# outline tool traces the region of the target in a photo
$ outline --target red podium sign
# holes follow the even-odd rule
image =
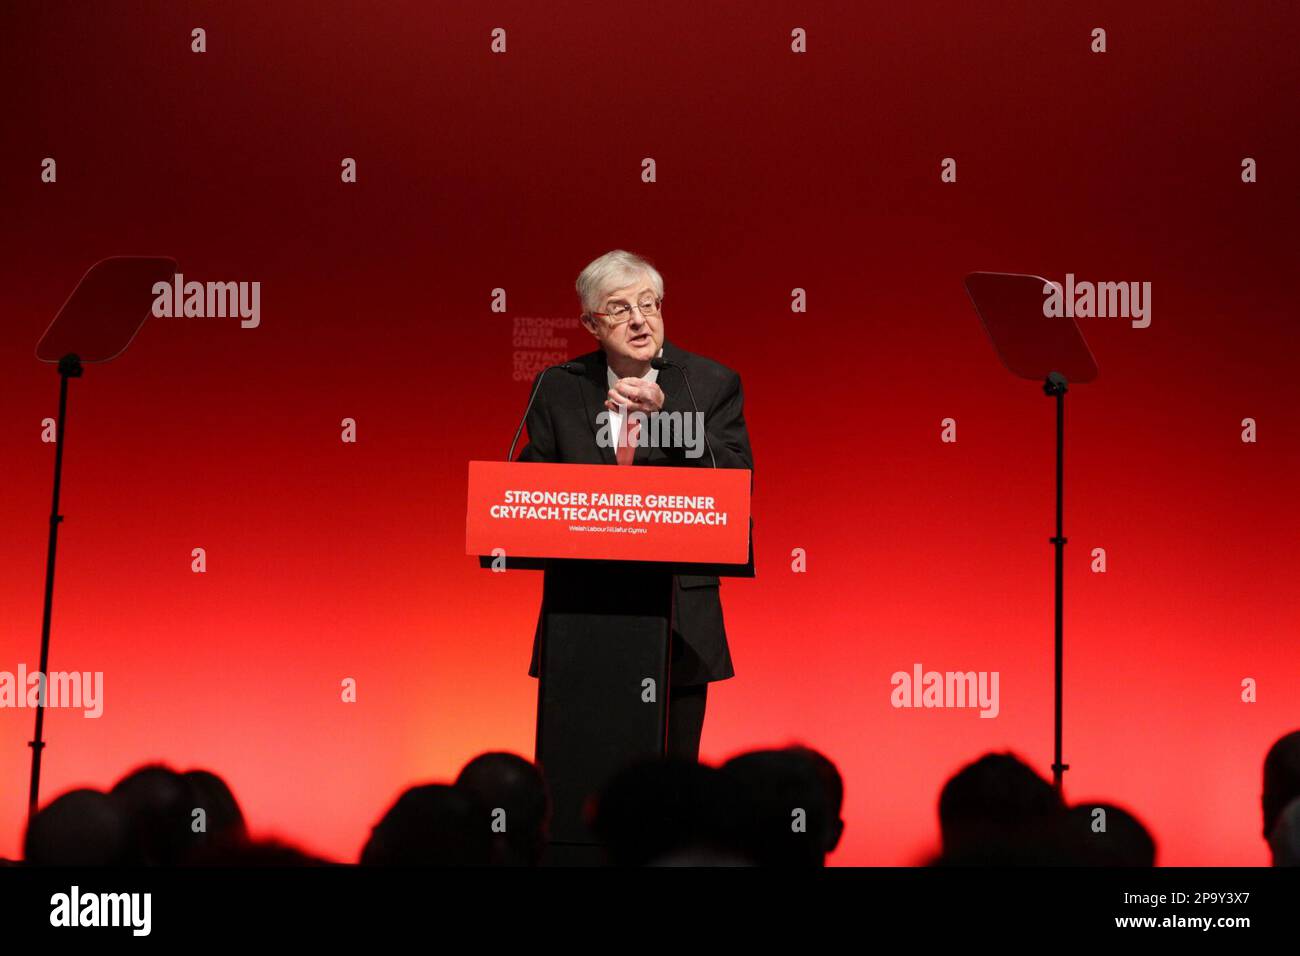
[[[499,548],[509,557],[741,564],[749,559],[751,471],[743,469],[729,469],[472,461],[469,466],[466,524],[466,554],[489,555]]]

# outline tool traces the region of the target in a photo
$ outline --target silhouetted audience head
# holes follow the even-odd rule
[[[1156,859],[1156,843],[1146,827],[1132,814],[1123,808],[1109,803],[1094,802],[1075,805],[1067,811],[1065,824],[1069,847],[1077,852],[1078,862],[1083,865],[1126,867],[1154,867]]]
[[[1269,844],[1272,855],[1272,865],[1276,867],[1293,867],[1300,866],[1300,797],[1286,805],[1277,817],[1269,837]]]
[[[148,865],[172,865],[183,861],[202,836],[193,830],[196,803],[189,783],[183,775],[160,763],[141,767],[121,779],[111,790],[111,795],[126,819],[133,845],[137,848],[142,862]]]
[[[799,745],[789,748],[792,752],[803,756],[811,762],[822,784],[827,800],[827,824],[825,844],[827,854],[835,850],[841,840],[845,824],[842,818],[844,791],[843,779],[836,765],[825,755],[807,746]]]
[[[593,830],[604,845],[610,863],[621,866],[642,866],[664,861],[677,854],[734,859],[735,832],[730,822],[739,807],[743,795],[719,770],[686,758],[667,758],[636,763],[615,774],[595,800],[591,821]]]
[[[495,862],[495,844],[489,820],[485,819],[477,802],[467,794],[451,786],[438,784],[429,784],[411,788],[404,792],[373,829],[359,861],[365,865],[485,865]]]
[[[490,752],[479,755],[464,766],[454,785],[475,799],[486,816],[486,821],[499,844],[499,856],[505,864],[535,866],[540,862],[546,844],[550,809],[547,788],[540,770],[525,758],[507,752]]]
[[[826,854],[839,839],[838,813],[833,805],[839,772],[834,773],[837,782],[828,787],[825,770],[806,748],[747,752],[727,762],[721,770],[740,788],[744,798],[737,807],[744,852],[760,866],[818,867],[824,865]]]
[[[1267,841],[1284,807],[1300,795],[1300,731],[1294,731],[1283,736],[1273,744],[1264,761],[1262,802],[1263,818],[1263,835]]]
[[[961,769],[944,786],[939,799],[939,815],[944,857],[983,852],[985,848],[998,843],[1012,844],[1027,827],[1048,827],[1064,812],[1064,805],[1057,790],[1020,759],[1009,753],[989,753]]]
[[[800,745],[741,754],[719,768],[674,757],[638,762],[617,773],[587,808],[588,822],[614,865],[820,867],[842,839],[844,782],[834,763],[816,750]],[[162,764],[149,764],[127,774],[107,793],[82,788],[61,795],[33,817],[24,837],[24,864],[78,866],[193,863],[247,866],[331,865],[327,861],[276,839],[250,840],[244,815],[230,787],[213,772],[197,769],[181,774]],[[1066,808],[1056,788],[1019,758],[1009,753],[988,753],[960,769],[944,784],[938,804],[943,851],[933,865],[1052,865],[1153,867],[1157,845],[1144,824],[1123,807],[1098,801]],[[453,786],[429,784],[406,789],[375,825],[359,861],[365,865],[538,865],[546,845],[552,805],[541,769],[516,753],[487,752],[466,763]],[[1262,801],[1265,829],[1275,866],[1300,866],[1300,733],[1280,737],[1265,757]],[[195,833],[196,810],[202,810],[206,829]]]
[[[231,789],[218,775],[206,770],[194,769],[184,773],[183,777],[190,787],[193,807],[204,810],[205,834],[198,834],[202,843],[236,843],[247,839],[247,828],[243,814]]]
[[[137,862],[132,850],[131,836],[126,820],[115,802],[108,794],[89,789],[77,789],[62,795],[35,814],[25,834],[24,861],[31,865],[76,866],[122,865]]]
[[[254,840],[243,838],[236,838],[209,843],[197,849],[189,861],[195,864],[209,866],[271,867],[325,866],[334,865],[329,861],[312,855],[293,845],[277,839]]]

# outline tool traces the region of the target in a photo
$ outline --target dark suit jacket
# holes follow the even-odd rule
[[[526,420],[529,442],[518,457],[522,461],[617,465],[614,448],[597,445],[598,416],[603,410],[608,391],[607,366],[604,351],[596,351],[571,360],[583,366],[586,372],[579,376],[557,368],[547,373]],[[675,686],[699,684],[731,678],[734,670],[726,638],[717,576],[677,575],[675,581],[671,682]],[[743,415],[743,397],[739,375],[723,365],[685,351],[664,340],[663,357],[686,368],[718,467],[753,469],[751,450]],[[687,458],[685,448],[654,448],[647,445],[637,448],[632,465],[713,467],[707,447],[700,458]],[[679,369],[665,367],[656,378],[665,398],[663,412],[694,413],[691,398]],[[529,676],[539,676],[541,619],[539,615]]]

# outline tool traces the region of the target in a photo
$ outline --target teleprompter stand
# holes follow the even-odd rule
[[[69,380],[83,375],[83,363],[105,363],[124,352],[151,312],[154,283],[171,280],[176,271],[176,260],[164,257],[132,257],[105,258],[87,271],[36,346],[37,359],[56,363],[60,377],[52,503],[49,524],[39,667],[40,681],[33,733],[28,801],[28,821],[38,809],[42,756],[46,745],[43,738],[45,710],[48,702],[48,671],[58,530],[65,517],[60,514],[61,479],[65,444]]]
[[[1054,737],[1053,784],[1059,792],[1063,789],[1063,774],[1070,767],[1063,760],[1063,622],[1064,549],[1067,542],[1063,527],[1064,446],[1064,399],[1071,383],[1080,384],[1094,380],[1099,369],[1074,319],[1067,315],[1047,316],[1044,303],[1054,284],[1038,276],[994,273],[973,273],[965,279],[966,288],[988,335],[1004,366],[1016,376],[1041,382],[1044,393],[1056,401],[1055,532],[1049,540],[1054,550]]]

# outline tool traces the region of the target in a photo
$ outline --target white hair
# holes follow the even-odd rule
[[[608,252],[589,263],[582,271],[576,281],[576,288],[584,313],[600,310],[607,292],[633,284],[643,274],[649,279],[656,298],[662,298],[664,293],[664,283],[661,275],[649,261],[638,255],[620,249]]]

